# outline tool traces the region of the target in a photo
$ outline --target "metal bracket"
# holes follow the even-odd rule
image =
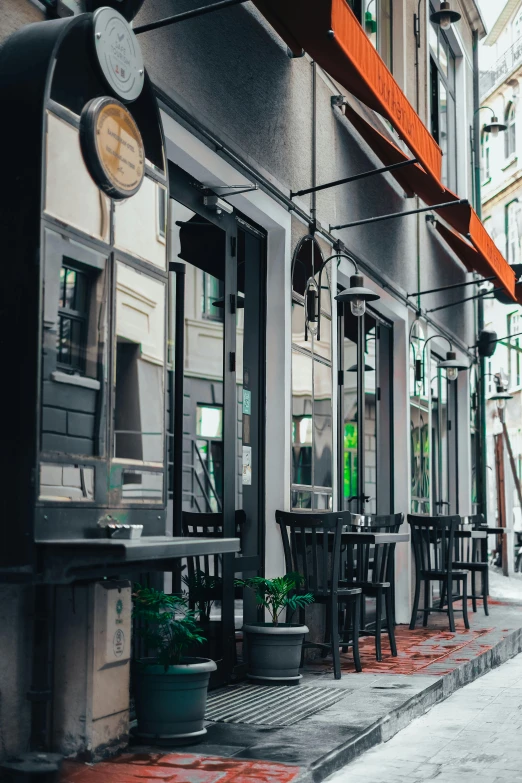
[[[432,289],[407,294],[407,297],[415,297],[432,293],[444,291],[454,289],[471,285],[476,285],[481,284],[485,282],[490,282],[496,279],[496,276],[492,276],[487,278],[483,278],[479,280],[475,280],[469,281],[463,283],[453,284]]]
[[[228,197],[233,196],[247,192],[257,191],[259,186],[255,183],[247,186],[243,185],[233,186],[228,185],[218,186],[214,186],[211,188],[207,188],[209,194],[215,193],[217,195],[223,195]],[[233,191],[235,192],[228,192],[225,194],[216,193],[221,190]]]
[[[330,225],[330,231],[353,227],[365,224],[370,224],[390,219],[399,218],[434,210],[449,208],[459,205],[469,205],[469,201],[466,199],[460,199],[452,202],[444,203],[402,212],[383,215],[334,226]]]
[[[290,192],[290,198],[316,192],[343,184],[345,184],[367,178],[376,175],[388,172],[414,164],[418,162],[416,158],[413,158],[376,169],[369,170],[361,173],[310,188]]]
[[[249,0],[221,0],[213,4],[177,14],[157,21],[134,28],[134,33],[137,35],[196,17],[232,6],[243,4]]]

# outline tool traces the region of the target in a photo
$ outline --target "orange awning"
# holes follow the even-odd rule
[[[455,251],[467,267],[486,277],[494,274],[509,294],[515,299],[515,273],[504,258],[487,232],[475,211],[469,204],[459,204],[446,209],[438,209],[436,213],[459,232],[470,240],[471,245],[457,236],[461,244],[457,246],[461,252]],[[436,183],[416,164],[390,172],[407,193],[418,195],[427,206],[458,201],[458,197],[440,183]],[[408,160],[408,156],[368,122],[350,106],[346,104],[345,115],[385,165]],[[465,250],[468,246],[474,252],[470,254]]]
[[[436,181],[440,181],[442,153],[440,148],[424,125],[366,35],[357,19],[345,0],[253,0],[259,9],[294,52],[303,49],[310,54],[319,65],[362,102],[388,119],[423,167]]]
[[[390,172],[409,195],[417,194],[427,206],[460,200],[457,196],[443,186],[441,179],[442,151],[420,119],[366,35],[361,25],[345,0],[253,0],[259,9],[292,50],[297,53],[303,49],[327,72],[364,104],[389,120],[419,163]],[[465,265],[486,276],[495,275],[511,297],[515,298],[515,274],[485,230],[478,216],[470,205],[465,203],[439,210],[438,214],[456,230],[470,239],[469,243],[455,235],[461,243],[459,256]],[[409,160],[407,155],[350,107],[346,105],[346,115],[385,165]]]

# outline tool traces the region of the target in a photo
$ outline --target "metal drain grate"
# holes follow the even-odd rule
[[[330,706],[344,698],[347,694],[339,689],[318,687],[302,685],[298,686],[280,686],[274,687],[255,685],[249,685],[229,689],[209,695],[205,717],[207,721],[248,724],[277,727],[287,726],[297,722],[306,717]]]

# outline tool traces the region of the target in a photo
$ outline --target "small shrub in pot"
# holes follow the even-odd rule
[[[187,657],[186,653],[206,640],[197,624],[194,612],[189,609],[185,598],[136,584],[133,595],[133,616],[138,621],[137,632],[143,639],[147,648],[155,651],[155,656],[137,659],[134,670],[135,702],[139,736],[147,739],[192,740],[205,735],[204,720],[209,678],[216,665],[214,661],[203,658]]]
[[[297,681],[302,677],[299,673],[303,642],[308,629],[306,625],[281,622],[280,617],[283,612],[294,611],[312,603],[314,599],[312,593],[304,593],[300,591],[303,580],[299,573],[289,573],[284,576],[271,579],[260,577],[254,577],[244,580],[236,580],[238,585],[255,591],[257,605],[264,608],[270,614],[271,622],[247,624],[243,626],[246,648],[249,679],[276,681]]]

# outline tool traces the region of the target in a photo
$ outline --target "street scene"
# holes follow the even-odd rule
[[[519,742],[522,697],[522,0],[75,0],[0,0],[0,147],[3,151],[0,227],[4,259],[0,301],[0,334],[4,359],[0,549],[0,780],[9,783],[269,783],[522,782]]]

